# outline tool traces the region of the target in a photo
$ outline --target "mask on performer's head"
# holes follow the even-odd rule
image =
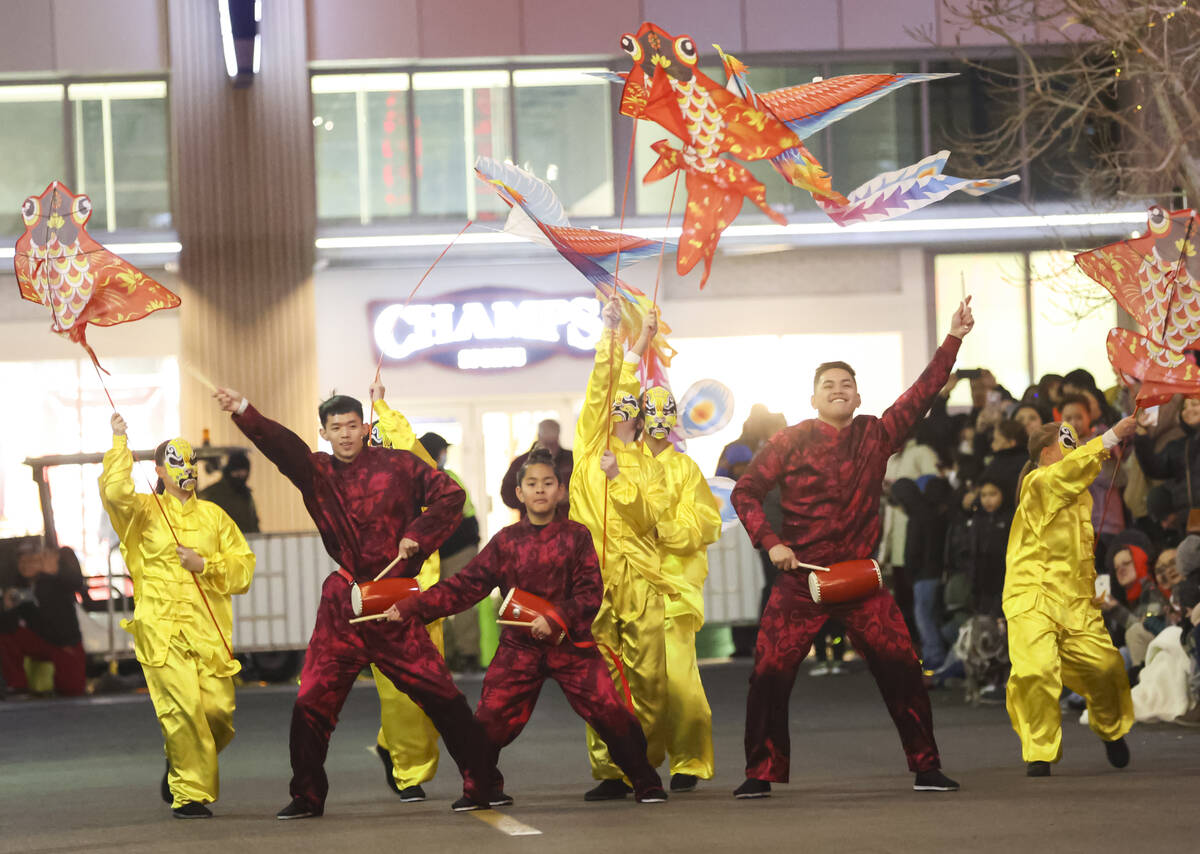
[[[383,447],[383,440],[380,428],[380,422],[376,421],[372,426],[368,439],[367,444],[373,447]]]
[[[1078,446],[1078,438],[1072,425],[1065,421],[1060,424],[1058,436],[1058,441],[1062,452],[1064,456],[1068,454]]]
[[[615,422],[621,422],[630,421],[636,419],[639,413],[639,408],[637,400],[633,395],[625,394],[614,399],[611,412],[611,420]]]
[[[196,463],[196,454],[189,442],[185,439],[179,437],[169,441],[166,446],[163,462],[168,478],[180,489],[188,491],[194,490],[197,484]]]
[[[677,405],[672,393],[666,388],[659,386],[653,386],[644,392],[642,398],[642,408],[646,433],[657,439],[666,439],[677,422]]]

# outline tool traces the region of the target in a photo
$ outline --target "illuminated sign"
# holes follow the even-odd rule
[[[436,302],[408,304],[375,300],[367,308],[376,354],[392,364],[423,360],[462,370],[490,370],[525,367],[556,355],[591,356],[602,331],[599,302],[592,296],[558,297],[530,291],[516,291],[500,288],[481,288],[439,296]]]

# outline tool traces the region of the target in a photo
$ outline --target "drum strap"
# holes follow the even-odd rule
[[[594,640],[592,641],[577,642],[571,639],[566,627],[567,623],[558,609],[551,606],[550,612],[545,616],[562,627],[564,639],[573,646],[580,649],[602,648],[608,655],[617,671],[621,681],[626,706],[630,711],[634,712],[631,690],[622,660],[612,648],[607,645]]]
[[[353,585],[355,582],[354,578],[349,571],[342,567],[337,567],[336,573],[342,576],[347,582],[349,584]]]

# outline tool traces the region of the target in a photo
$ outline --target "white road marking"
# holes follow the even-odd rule
[[[523,836],[542,835],[542,831],[534,827],[525,824],[505,814],[492,810],[483,810],[471,812],[474,817],[503,833],[510,836]]]

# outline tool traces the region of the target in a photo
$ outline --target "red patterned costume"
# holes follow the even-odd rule
[[[291,794],[321,813],[329,787],[324,765],[329,739],[344,700],[359,672],[373,662],[396,686],[415,700],[432,720],[464,777],[467,796],[487,804],[486,782],[493,772],[486,739],[424,627],[412,621],[350,624],[349,581],[338,571],[326,578],[293,712],[290,739],[292,769]],[[249,406],[233,419],[245,435],[297,487],[331,557],[358,581],[370,580],[393,559],[402,536],[418,542],[420,552],[394,567],[390,576],[415,577],[426,557],[438,548],[458,524],[465,493],[449,478],[409,452],[366,446],[349,464],[326,453],[313,453],[299,437]],[[473,781],[484,781],[484,788],[476,789]]]
[[[635,715],[622,703],[604,661],[595,647],[579,649],[566,640],[557,646],[534,639],[527,628],[505,627],[496,654],[487,670],[476,715],[493,745],[490,757],[494,762],[501,750],[518,736],[530,718],[542,685],[548,676],[558,682],[571,706],[605,741],[614,760],[631,781],[637,795],[662,788],[661,779],[646,759],[647,742]],[[525,519],[501,530],[467,567],[417,596],[399,602],[399,613],[428,621],[462,611],[485,597],[496,586],[505,592],[514,587],[552,601],[565,619],[570,639],[581,642],[592,641],[590,626],[602,600],[603,584],[591,535],[584,525],[560,518],[540,527]],[[504,780],[497,769],[491,792],[501,792]]]
[[[880,418],[861,414],[842,430],[814,418],[779,431],[752,461],[730,497],[755,546],[768,550],[781,542],[793,550],[798,560],[817,565],[873,556],[881,535],[879,506],[887,458],[900,449],[914,425],[947,381],[962,339],[949,335],[919,378]],[[745,740],[747,778],[773,782],[788,782],[790,754],[788,702],[798,670],[820,628],[831,618],[844,622],[849,640],[867,661],[897,728],[912,772],[939,769],[940,759],[933,733],[931,709],[919,662],[900,611],[890,593],[882,589],[866,599],[825,606],[812,602],[806,571],[780,572],[761,620],[747,704]],[[783,530],[779,536],[772,530],[762,509],[763,496],[777,484],[782,490]]]

